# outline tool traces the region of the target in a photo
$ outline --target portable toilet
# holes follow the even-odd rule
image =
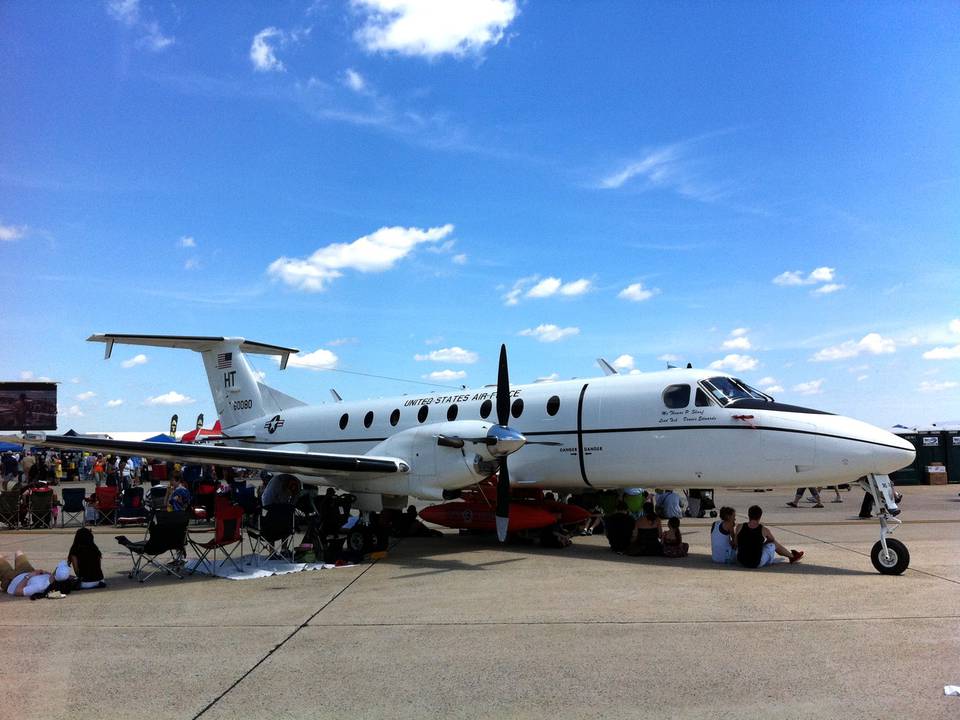
[[[941,440],[944,450],[949,483],[960,483],[960,430],[946,430],[941,432]]]
[[[946,455],[941,431],[936,429],[920,430],[918,433],[920,444],[917,450],[918,469],[920,474],[921,482],[929,483],[928,467],[937,464],[946,465]]]

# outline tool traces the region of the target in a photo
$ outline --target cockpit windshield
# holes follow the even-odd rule
[[[700,381],[700,385],[721,405],[726,406],[736,401],[746,399],[773,402],[773,398],[751,387],[739,379],[719,376]]]

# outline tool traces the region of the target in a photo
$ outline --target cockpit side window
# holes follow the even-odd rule
[[[666,388],[662,394],[663,401],[666,407],[673,409],[685,408],[689,405],[691,390],[689,385],[671,385]]]
[[[735,401],[745,399],[760,400],[770,402],[772,398],[759,391],[752,388],[738,379],[720,376],[701,381],[700,385],[723,407]]]
[[[709,397],[702,388],[698,387],[696,390],[695,399],[695,407],[706,407],[712,404]]]

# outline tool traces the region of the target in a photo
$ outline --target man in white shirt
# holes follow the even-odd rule
[[[736,525],[736,514],[734,509],[730,507],[722,507],[719,512],[720,520],[714,522],[711,528],[711,546],[713,563],[734,564],[736,560],[735,531]]]

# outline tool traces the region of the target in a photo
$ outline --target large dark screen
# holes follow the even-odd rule
[[[0,430],[12,431],[29,430],[55,430],[57,425],[57,387],[55,383],[43,382],[0,382]]]

